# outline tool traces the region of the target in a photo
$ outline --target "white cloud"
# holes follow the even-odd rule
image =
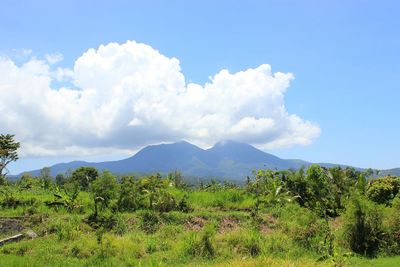
[[[45,58],[50,65],[56,64],[57,63],[63,60],[63,55],[60,53],[56,53],[52,54],[47,54],[46,53]]]
[[[107,45],[102,45],[97,49],[90,49],[76,60],[73,69],[52,69],[51,65],[63,57],[46,55],[46,61],[33,58],[21,66],[17,66],[13,61],[7,58],[0,58],[0,132],[14,133],[22,143],[24,155],[71,155],[103,153],[109,153],[117,151],[135,150],[142,145],[183,139],[206,146],[223,139],[232,139],[248,142],[266,148],[286,147],[299,144],[304,145],[310,144],[321,133],[318,126],[286,111],[284,104],[284,94],[294,76],[289,73],[272,73],[269,64],[231,74],[228,70],[222,70],[214,76],[204,85],[192,83],[187,84],[181,71],[179,59],[166,57],[147,45],[129,41],[124,44],[111,43]],[[70,82],[74,88],[52,88],[51,84],[52,80]]]

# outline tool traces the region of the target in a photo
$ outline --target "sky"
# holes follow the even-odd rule
[[[186,140],[202,147],[209,147],[218,140],[231,139],[248,143],[283,158],[296,158],[314,162],[327,162],[382,169],[400,167],[399,149],[400,79],[400,3],[396,1],[296,1],[292,0],[260,1],[108,1],[36,1],[0,0],[0,133],[13,133],[21,143],[20,160],[10,165],[10,173],[17,173],[71,160],[99,161],[121,159],[149,144]]]

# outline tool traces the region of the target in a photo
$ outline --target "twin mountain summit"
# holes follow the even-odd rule
[[[98,162],[72,161],[74,162],[56,164],[50,167],[52,176],[84,166],[89,166],[94,167],[100,170],[108,170],[116,174],[147,173],[153,173],[158,172],[164,174],[178,169],[183,175],[193,177],[208,177],[225,178],[235,180],[244,180],[247,176],[251,175],[253,170],[264,169],[274,169],[279,170],[292,169],[296,170],[301,168],[309,166],[314,163],[301,160],[293,159],[282,159],[278,157],[260,150],[248,144],[228,140],[216,143],[214,146],[208,149],[203,149],[185,141],[182,141],[170,144],[150,145],[142,149],[134,155],[128,158],[115,161]],[[400,175],[400,168],[380,171],[380,175]],[[330,167],[337,166],[340,164],[321,163],[317,163],[324,167]],[[34,175],[39,175],[40,170],[28,171]]]

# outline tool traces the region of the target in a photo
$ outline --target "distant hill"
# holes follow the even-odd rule
[[[252,174],[252,170],[263,169],[275,169],[279,170],[288,169],[297,169],[311,165],[312,163],[301,160],[293,159],[282,159],[271,154],[262,151],[248,144],[231,141],[227,141],[219,142],[209,149],[202,149],[185,141],[169,144],[151,145],[144,148],[131,157],[121,160],[95,163],[82,161],[75,161],[68,163],[62,163],[51,166],[51,173],[53,176],[83,166],[89,166],[94,167],[100,170],[108,170],[117,174],[140,173],[156,173],[154,172],[167,173],[176,170],[181,171],[185,176],[200,177],[214,177],[234,179],[238,180]],[[395,175],[396,172],[400,176],[400,169],[382,171],[382,173]],[[327,167],[338,166],[334,164],[322,163],[319,165]],[[39,175],[40,170],[29,171],[34,175]]]
[[[395,169],[383,170],[379,171],[379,175],[382,176],[390,175],[393,176],[400,176],[400,168],[393,168]]]

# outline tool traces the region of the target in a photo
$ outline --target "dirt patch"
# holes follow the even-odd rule
[[[277,219],[272,216],[273,215],[267,214],[264,217],[263,215],[263,220],[268,224],[271,226],[275,226],[277,222]]]
[[[136,224],[137,222],[136,218],[132,217],[131,217],[127,219],[127,224],[132,225]]]
[[[191,218],[185,222],[185,227],[187,230],[196,231],[201,231],[204,226],[207,220],[206,218],[202,217],[193,217]]]
[[[261,224],[259,228],[260,228],[260,232],[265,235],[271,234],[273,231],[273,229],[272,228],[265,224]]]
[[[335,218],[334,218],[330,220],[329,219],[329,224],[331,228],[331,229],[336,230],[340,228],[342,224],[342,220],[341,219],[343,218],[337,217]]]
[[[128,218],[126,221],[125,220],[127,226],[129,230],[133,230],[135,225],[137,225],[137,219],[133,217]]]
[[[0,234],[2,235],[11,234],[22,231],[24,228],[23,224],[20,220],[16,219],[4,219],[0,218]]]
[[[266,235],[271,233],[275,230],[272,230],[276,227],[277,221],[278,220],[271,215],[267,214],[265,214],[262,218],[262,220],[259,227],[261,232]]]
[[[228,232],[233,231],[239,228],[239,224],[240,222],[237,218],[233,217],[224,217],[220,222],[219,227],[219,231],[220,233],[224,233]]]

